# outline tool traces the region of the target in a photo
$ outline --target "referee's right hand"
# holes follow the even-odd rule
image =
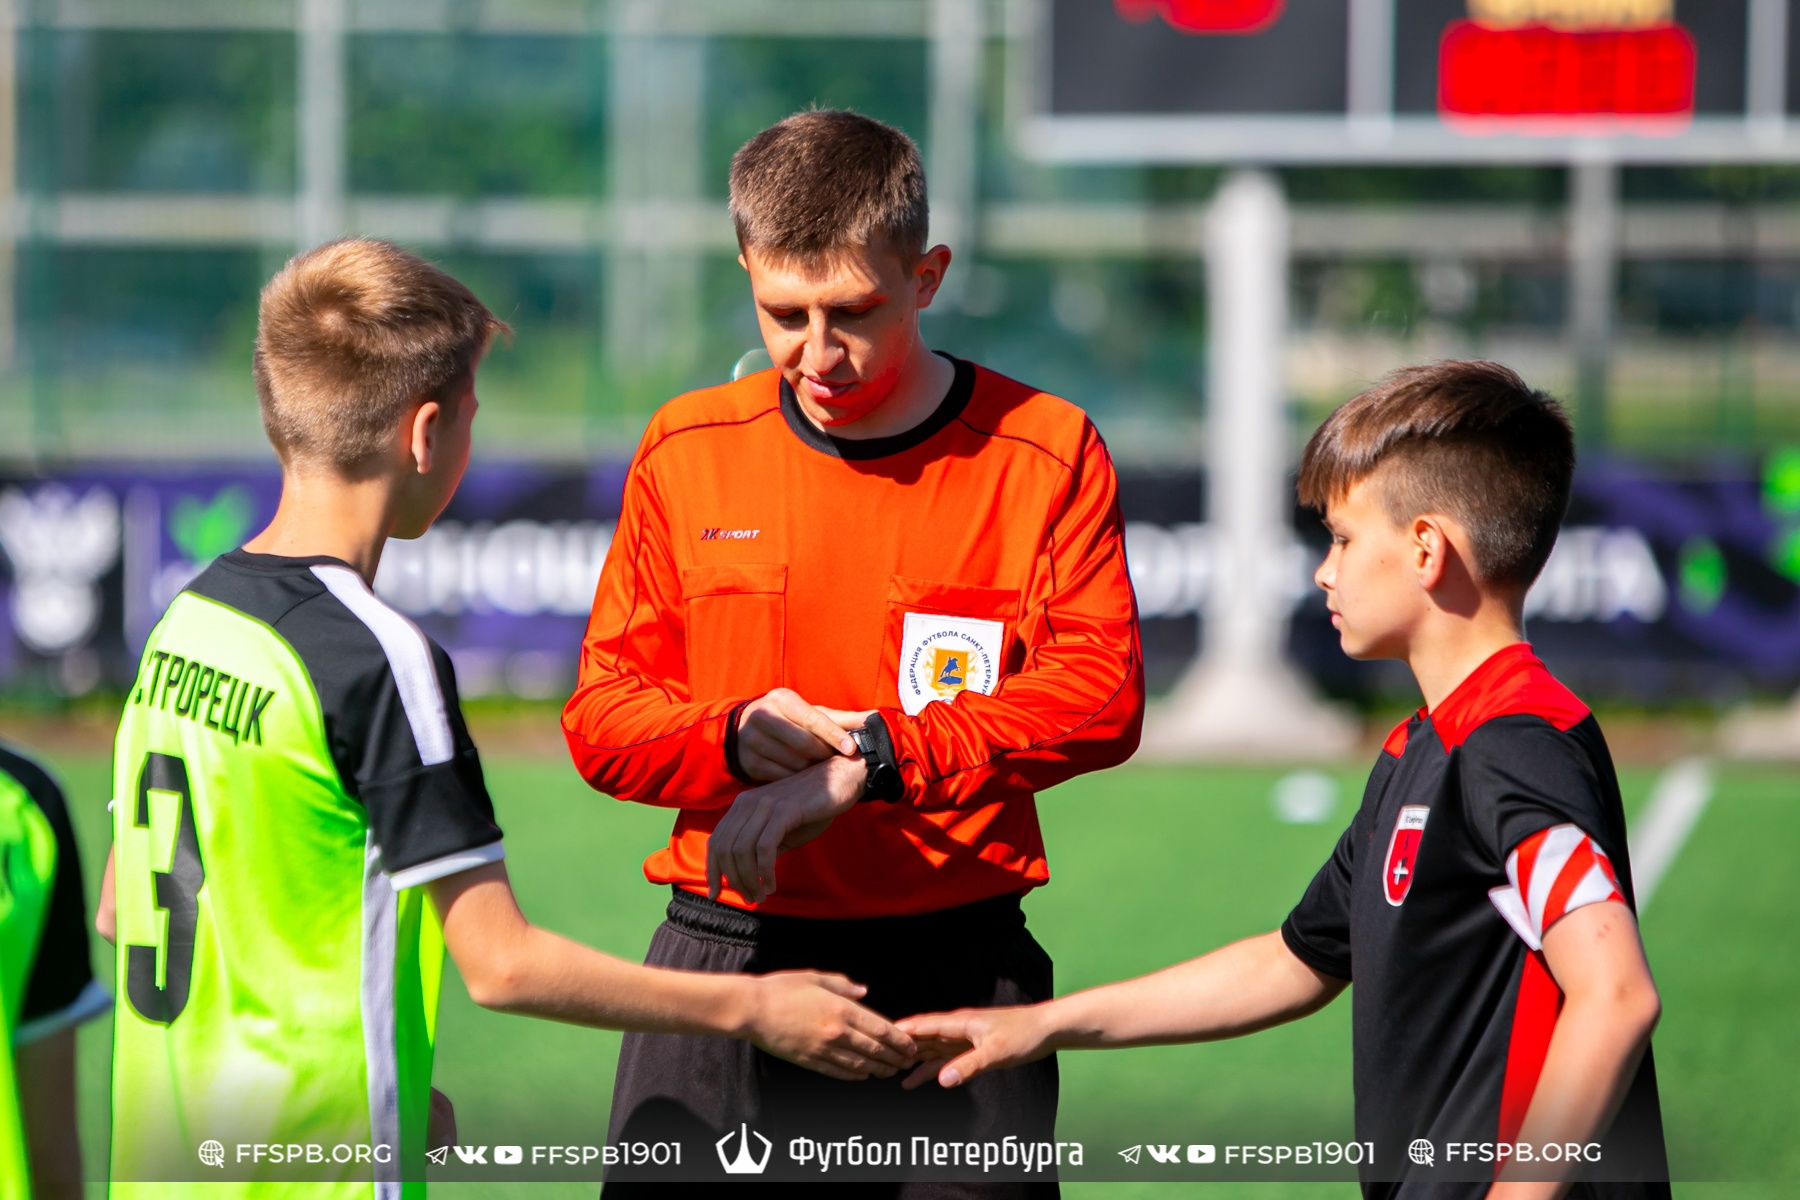
[[[825,711],[808,702],[790,688],[777,688],[746,705],[738,716],[737,763],[747,777],[763,783],[783,779],[834,755],[854,755],[855,745],[842,726]]]
[[[755,998],[745,1035],[765,1052],[840,1080],[861,1080],[869,1077],[888,1078],[912,1063],[915,1048],[912,1038],[877,1013],[855,1002],[866,994],[867,988],[841,975],[806,971],[786,971],[752,977]]]

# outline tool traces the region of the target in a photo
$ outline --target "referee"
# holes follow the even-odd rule
[[[701,972],[833,969],[869,986],[868,1004],[887,1015],[1040,1001],[1053,995],[1051,961],[1026,929],[1020,897],[1050,878],[1033,800],[1037,790],[1125,760],[1137,746],[1143,705],[1141,657],[1111,460],[1093,424],[1071,403],[926,347],[918,326],[952,259],[947,246],[926,247],[928,208],[919,150],[904,133],[851,112],[811,110],[762,131],[733,157],[729,201],[771,370],[676,398],[655,414],[637,450],[563,723],[574,762],[592,787],[620,799],[675,809],[670,843],[646,860],[645,876],[674,894],[646,961]],[[684,1140],[694,1158],[768,1155],[765,1178],[885,1179],[888,1195],[1054,1195],[1055,1168],[963,1163],[970,1143],[1055,1143],[1055,1059],[984,1077],[965,1089],[901,1092],[898,1079],[844,1084],[791,1068],[743,1042],[633,1033],[623,1042],[608,1140]],[[790,1146],[851,1138],[904,1147],[903,1162],[797,1166]],[[913,1137],[958,1143],[957,1162],[915,1161]],[[612,1173],[609,1189],[655,1174]]]

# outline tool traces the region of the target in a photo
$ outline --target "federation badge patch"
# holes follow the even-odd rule
[[[1416,868],[1417,853],[1430,810],[1426,805],[1408,805],[1401,808],[1391,837],[1385,864],[1383,881],[1385,897],[1390,905],[1397,906],[1402,904],[1412,884]]]
[[[915,715],[932,701],[953,702],[962,691],[992,694],[1005,627],[998,621],[907,612],[904,619],[897,684],[901,706],[908,715]]]

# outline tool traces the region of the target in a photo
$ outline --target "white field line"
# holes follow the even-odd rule
[[[1636,823],[1630,846],[1637,909],[1642,912],[1690,834],[1714,793],[1714,774],[1711,760],[1696,756],[1678,760],[1659,777]]]

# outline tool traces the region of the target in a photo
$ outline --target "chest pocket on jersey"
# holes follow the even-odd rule
[[[953,702],[964,690],[991,695],[1005,675],[1017,669],[1017,629],[1020,594],[1017,590],[928,580],[894,574],[890,580],[883,651],[877,679],[878,705],[897,704],[911,716],[934,700]]]
[[[686,660],[691,699],[703,701],[732,696],[760,696],[784,682],[786,564],[736,563],[687,568],[680,573],[686,621]]]

